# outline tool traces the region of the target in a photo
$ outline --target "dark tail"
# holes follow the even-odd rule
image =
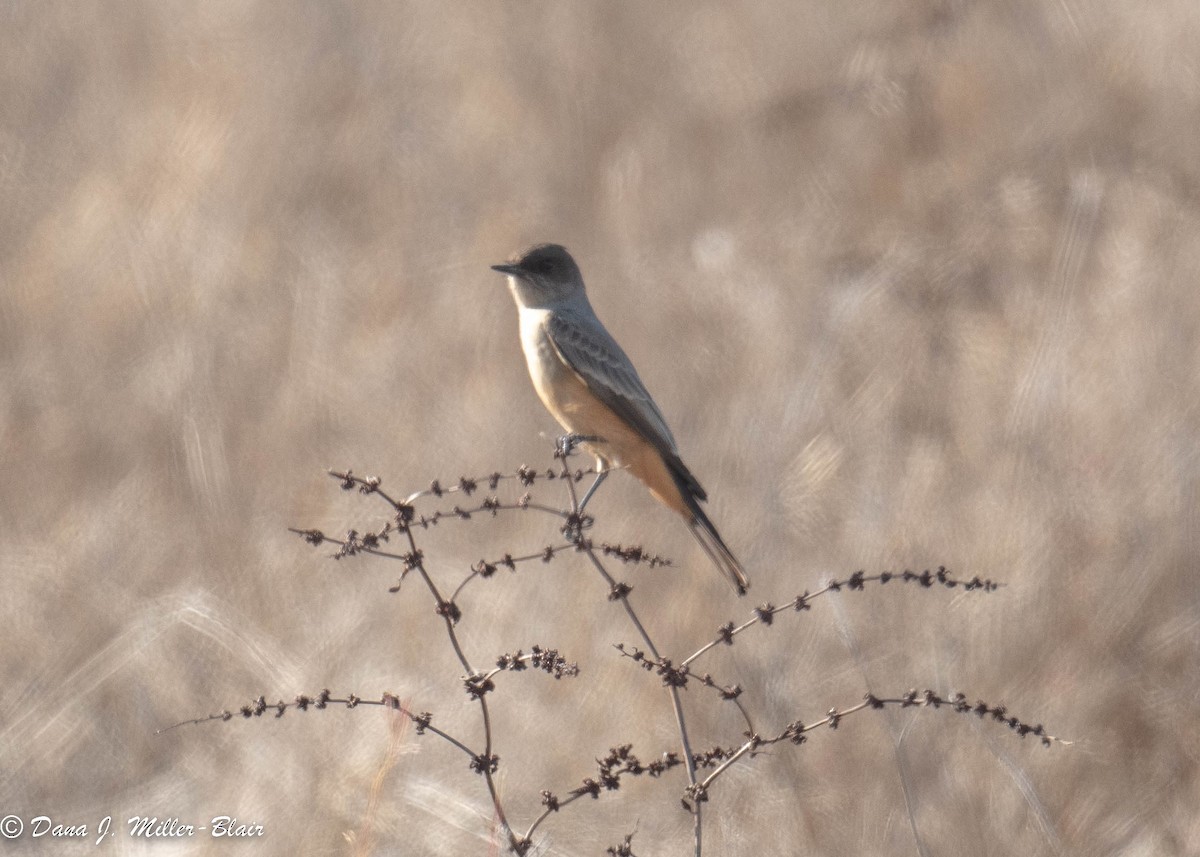
[[[750,585],[747,575],[740,563],[730,550],[706,514],[693,501],[693,519],[690,523],[690,527],[697,540],[717,568],[734,586],[739,596],[745,595]]]
[[[741,564],[733,554],[701,507],[700,502],[708,498],[703,488],[677,455],[677,453],[663,458],[690,513],[689,525],[693,534],[720,573],[731,582],[740,597],[746,594],[750,584],[749,580]]]

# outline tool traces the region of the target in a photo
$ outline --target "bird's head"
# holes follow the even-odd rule
[[[518,303],[527,307],[538,307],[550,305],[584,291],[584,284],[580,270],[568,251],[559,244],[541,244],[530,249],[514,260],[504,264],[493,265],[492,269],[510,276],[509,284]]]

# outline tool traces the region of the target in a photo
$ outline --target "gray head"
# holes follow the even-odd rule
[[[575,261],[563,246],[555,244],[541,244],[528,250],[513,262],[492,266],[493,270],[509,275],[509,284],[518,303],[528,307],[543,307],[584,292],[584,285],[581,273]]]

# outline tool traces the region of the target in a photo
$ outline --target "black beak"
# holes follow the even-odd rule
[[[491,266],[492,270],[505,274],[513,276],[518,276],[522,273],[522,269],[518,265],[510,264],[500,264]]]

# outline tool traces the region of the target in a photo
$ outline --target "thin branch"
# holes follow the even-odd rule
[[[798,745],[805,742],[807,733],[825,726],[836,730],[844,718],[867,709],[879,710],[886,706],[947,708],[956,713],[973,714],[982,719],[987,718],[1006,726],[1023,738],[1029,735],[1037,737],[1046,748],[1056,743],[1067,747],[1075,742],[1048,734],[1041,724],[1031,725],[1009,714],[1005,705],[992,706],[982,701],[971,704],[963,693],[957,693],[947,699],[931,690],[920,691],[910,690],[902,696],[894,698],[882,698],[869,693],[865,695],[864,701],[846,709],[831,708],[825,718],[808,724],[797,721],[790,723],[774,736],[766,738],[752,734],[747,741],[730,754],[721,751],[724,761],[688,794],[699,802],[707,800],[708,790],[714,781],[746,754],[752,754],[762,747],[785,741]]]
[[[867,583],[878,583],[882,585],[894,581],[919,583],[924,588],[940,585],[950,589],[961,587],[968,591],[992,592],[1004,585],[977,577],[965,581],[951,577],[946,568],[942,565],[935,573],[928,570],[918,573],[908,570],[898,573],[885,571],[875,575],[868,575],[862,570],[855,572],[845,579],[831,581],[822,588],[810,594],[808,590],[780,607],[767,603],[755,609],[753,617],[737,627],[731,622],[719,629],[719,635],[681,662],[680,666],[685,667],[695,661],[716,646],[722,644],[730,645],[735,637],[756,624],[770,625],[777,614],[785,612],[801,612],[811,609],[811,602],[822,595],[847,589],[851,591],[862,591]]]
[[[576,548],[574,544],[565,543],[560,545],[548,546],[535,553],[515,557],[510,554],[506,554],[495,561],[481,560],[472,567],[470,574],[465,577],[455,590],[450,600],[454,602],[469,583],[478,578],[489,578],[502,566],[514,571],[518,563],[540,560],[544,563],[550,562],[558,553]]]
[[[520,838],[526,847],[530,846],[533,834],[550,815],[585,796],[597,799],[601,792],[618,790],[621,777],[647,775],[657,779],[666,771],[682,763],[676,753],[664,753],[654,762],[643,764],[631,751],[631,745],[622,745],[611,749],[604,759],[598,759],[599,775],[598,779],[585,778],[580,786],[571,790],[566,798],[561,798],[546,789],[541,792],[544,810]]]
[[[578,676],[579,668],[576,663],[568,662],[556,649],[545,650],[535,644],[529,654],[519,650],[515,653],[501,655],[495,668],[477,677],[480,682],[489,682],[498,674],[505,671],[518,672],[530,668],[544,672],[558,679]]]
[[[428,712],[416,713],[402,704],[398,697],[385,691],[379,699],[364,699],[354,694],[343,697],[335,697],[326,689],[315,696],[297,695],[291,703],[283,702],[267,703],[262,695],[252,703],[242,706],[236,713],[227,710],[214,714],[180,722],[158,730],[157,735],[185,726],[202,724],[219,720],[225,722],[239,716],[245,719],[264,716],[268,712],[273,712],[276,719],[280,718],[290,709],[305,712],[311,709],[324,710],[333,705],[341,705],[350,710],[362,706],[380,706],[395,710],[406,716],[415,724],[418,736],[428,732],[438,736],[473,758],[478,755],[459,739],[431,724],[432,714]]]
[[[501,482],[511,480],[519,481],[523,487],[530,487],[539,479],[552,480],[565,478],[561,472],[550,469],[538,471],[523,465],[513,472],[502,474],[496,471],[484,477],[460,477],[456,485],[442,486],[439,480],[434,480],[428,489],[415,492],[405,499],[405,503],[410,505],[420,498],[431,496],[441,497],[447,494],[460,492],[469,496],[476,491],[481,483],[486,484],[491,491],[495,491]],[[588,475],[597,472],[592,468],[585,468],[568,475],[573,481],[578,482]]]
[[[751,716],[741,700],[743,690],[740,685],[720,685],[709,673],[699,674],[693,673],[688,665],[675,666],[670,659],[649,655],[635,647],[627,647],[620,642],[613,646],[622,656],[632,660],[645,670],[655,672],[661,679],[664,685],[685,688],[690,680],[694,679],[704,686],[714,690],[722,700],[732,702],[739,710],[747,726],[747,734],[752,734],[756,732]]]

